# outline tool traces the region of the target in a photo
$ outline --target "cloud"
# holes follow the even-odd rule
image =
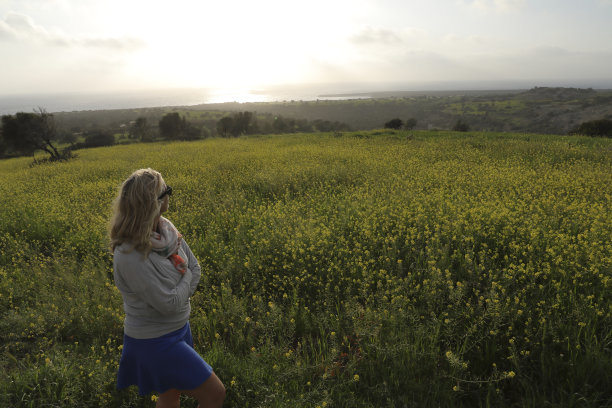
[[[526,4],[526,0],[459,0],[459,4],[466,4],[473,8],[483,11],[487,12],[492,11],[506,13],[504,12],[509,12],[519,10]]]
[[[95,37],[77,36],[71,37],[59,31],[51,32],[44,27],[35,23],[31,17],[20,13],[10,12],[4,19],[0,19],[0,40],[4,40],[34,43],[39,44],[63,47],[83,47],[102,48],[119,51],[130,51],[145,47],[146,43],[141,39],[130,37]]]
[[[123,37],[119,38],[81,38],[72,40],[74,44],[86,47],[94,47],[118,50],[123,50],[127,51],[134,50],[146,47],[147,43],[139,38],[127,37]]]
[[[356,34],[350,37],[350,41],[354,44],[358,45],[373,44],[397,44],[403,42],[399,35],[395,31],[383,29],[378,28],[366,27]]]

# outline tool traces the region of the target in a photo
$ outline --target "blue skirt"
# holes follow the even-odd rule
[[[117,378],[117,388],[119,389],[134,385],[138,386],[140,395],[145,395],[151,392],[163,393],[171,389],[186,390],[195,389],[208,379],[213,371],[210,365],[194,350],[192,337],[189,322],[182,328],[157,338],[145,339],[135,339],[124,334],[123,348]]]

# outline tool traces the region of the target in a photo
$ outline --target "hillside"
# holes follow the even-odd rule
[[[336,101],[320,101],[299,102],[202,105],[194,109],[239,110],[248,110],[278,114],[291,117],[302,117],[310,120],[315,119],[335,120],[346,123],[354,130],[379,128],[391,118],[397,117],[403,120],[414,118],[418,120],[417,129],[450,129],[458,119],[462,119],[474,130],[528,132],[558,134],[565,134],[573,128],[585,121],[612,117],[612,91],[597,91],[590,89],[554,88],[535,88],[524,92],[448,92],[381,94],[361,94],[353,96],[360,97],[370,96],[373,98]]]
[[[354,130],[364,130],[380,128],[389,120],[396,117],[405,121],[410,118],[417,119],[417,129],[450,129],[460,118],[474,130],[529,132],[555,134],[566,134],[582,122],[598,119],[612,118],[612,91],[598,91],[590,89],[560,88],[535,88],[527,91],[403,92],[342,95],[346,100],[291,101],[264,103],[231,103],[196,105],[197,106],[56,113],[58,122],[64,131],[80,131],[97,128],[112,128],[119,132],[139,116],[145,117],[154,125],[166,112],[179,111],[195,124],[206,128],[213,136],[216,131],[216,121],[225,115],[240,111],[253,111],[259,114],[280,115],[291,118],[313,120],[319,119],[346,123]]]

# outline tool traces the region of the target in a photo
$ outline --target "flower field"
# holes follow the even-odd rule
[[[111,203],[122,181],[136,168],[151,167],[160,171],[174,190],[167,216],[177,226],[198,258],[204,275],[192,301],[191,323],[196,349],[213,367],[227,388],[226,406],[243,407],[612,406],[612,139],[541,135],[374,131],[339,134],[284,135],[173,143],[138,144],[78,151],[78,159],[65,163],[30,166],[31,158],[0,160],[0,407],[58,406],[152,406],[156,396],[139,397],[135,388],[117,391],[114,383],[122,342],[122,300],[112,281],[112,260],[106,235]],[[182,406],[196,406],[195,401],[186,399]]]

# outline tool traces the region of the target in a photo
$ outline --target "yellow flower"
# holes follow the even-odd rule
[[[158,400],[158,396],[156,395],[152,395],[151,397],[151,401],[156,402]]]
[[[353,376],[353,380],[356,382],[358,382],[360,378],[358,374],[356,374]]]

